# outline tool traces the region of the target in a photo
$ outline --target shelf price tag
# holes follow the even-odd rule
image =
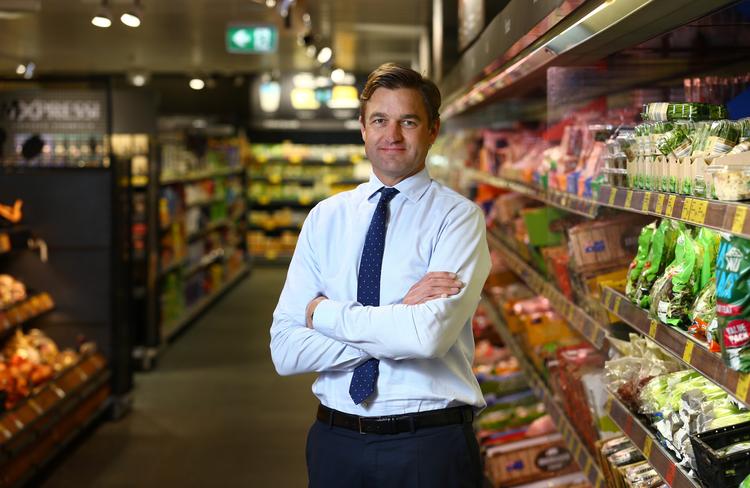
[[[648,192],[644,194],[644,196],[642,206],[641,210],[643,211],[641,212],[648,212],[649,210],[651,197],[652,193]]]
[[[685,198],[683,205],[682,211],[680,217],[682,220],[686,220],[690,221],[691,214],[692,210],[693,199],[691,198]]]
[[[261,205],[267,205],[269,204],[271,199],[270,198],[269,196],[264,195],[259,197],[258,198],[258,203]]]
[[[695,223],[700,225],[704,224],[707,213],[708,207],[709,202],[705,200],[700,200],[694,199],[691,207],[691,211],[690,220]]]
[[[4,253],[10,251],[11,247],[10,239],[8,235],[9,234],[2,233],[4,234],[0,234],[0,253]]]
[[[652,320],[650,324],[650,328],[648,334],[652,339],[655,338],[658,328],[658,323],[656,320]]]
[[[676,195],[670,195],[667,202],[667,207],[665,212],[665,216],[669,217],[673,217],[674,208],[676,200]]]
[[[666,197],[664,193],[660,193],[657,198],[657,200],[655,209],[655,213],[658,214],[662,214],[664,207]]]
[[[288,159],[289,163],[294,164],[300,164],[302,161],[302,156],[298,154],[292,154],[294,155],[290,155]]]
[[[325,164],[331,164],[335,162],[336,161],[336,157],[333,154],[329,153],[325,153],[327,154],[323,155],[322,160]]]
[[[692,355],[695,343],[691,340],[687,339],[686,343],[682,358],[685,363],[690,364],[691,364]]]
[[[671,463],[664,477],[664,481],[670,486],[673,486],[674,481],[677,469],[675,464]]]
[[[631,208],[633,195],[633,191],[632,190],[628,190],[626,194],[625,207],[626,208]]]
[[[308,205],[312,202],[312,198],[308,195],[300,195],[298,200],[301,205]]]
[[[608,205],[612,206],[614,205],[617,193],[617,188],[611,187],[611,188],[608,201]]]
[[[735,207],[735,212],[731,229],[733,233],[739,234],[743,231],[747,213],[747,207],[741,206]]]
[[[740,400],[745,401],[747,398],[750,387],[750,373],[739,373],[739,377],[736,391],[736,395]]]
[[[619,310],[622,299],[622,297],[621,296],[617,296],[614,304],[613,310],[616,315],[619,315]]]
[[[264,154],[263,154],[256,156],[256,161],[260,164],[264,164],[268,162],[268,156]]]
[[[648,460],[649,460],[651,455],[653,444],[653,439],[649,436],[647,436],[644,443],[643,451],[644,457]]]

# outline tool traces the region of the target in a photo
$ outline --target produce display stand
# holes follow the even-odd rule
[[[602,302],[605,307],[642,335],[647,336],[670,353],[676,358],[714,382],[750,408],[750,396],[748,392],[750,384],[750,374],[743,374],[726,367],[719,353],[715,353],[708,350],[705,344],[697,341],[685,333],[674,328],[649,318],[647,311],[643,310],[632,303],[621,293],[611,288],[604,288],[602,298]]]
[[[604,478],[595,459],[585,446],[577,433],[568,420],[562,408],[535,368],[527,359],[518,342],[502,319],[497,307],[488,296],[484,296],[483,303],[491,320],[505,345],[517,359],[533,392],[545,406],[546,411],[550,416],[562,436],[567,448],[586,477],[594,488],[602,488],[606,486]]]
[[[19,327],[21,327],[37,318],[54,309],[54,302],[48,293],[40,293],[29,297],[21,302],[13,305],[4,310],[0,310],[0,342]]]

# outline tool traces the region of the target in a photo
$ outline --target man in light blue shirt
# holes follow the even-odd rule
[[[490,267],[483,214],[475,204],[430,178],[424,161],[439,131],[440,94],[435,84],[410,69],[386,63],[371,74],[361,96],[361,132],[373,171],[369,182],[320,202],[311,212],[303,226],[271,327],[271,353],[278,374],[320,373],[312,388],[321,405],[308,437],[307,456],[310,487],[481,487],[481,469],[477,444],[471,427],[472,415],[486,405],[471,368],[474,351],[471,321]]]

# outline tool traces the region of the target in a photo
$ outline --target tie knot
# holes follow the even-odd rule
[[[382,187],[379,191],[382,193],[381,197],[380,202],[386,204],[390,202],[399,192],[396,188]]]

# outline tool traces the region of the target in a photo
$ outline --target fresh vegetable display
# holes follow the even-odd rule
[[[636,255],[629,267],[625,293],[630,300],[635,300],[638,282],[644,267],[647,263],[653,237],[657,226],[655,222],[644,227],[638,239],[638,250]]]
[[[650,298],[650,314],[652,318],[657,319],[666,324],[676,326],[686,325],[688,320],[688,310],[694,296],[696,282],[695,278],[696,264],[699,258],[696,242],[691,238],[688,230],[681,228],[677,240],[674,261],[666,268],[665,273],[656,280],[652,288]]]
[[[670,220],[665,219],[659,225],[654,233],[648,259],[643,267],[643,271],[638,281],[634,302],[643,308],[650,308],[651,300],[650,292],[653,284],[657,278],[674,258],[675,246],[677,239],[678,233],[682,225]]]

